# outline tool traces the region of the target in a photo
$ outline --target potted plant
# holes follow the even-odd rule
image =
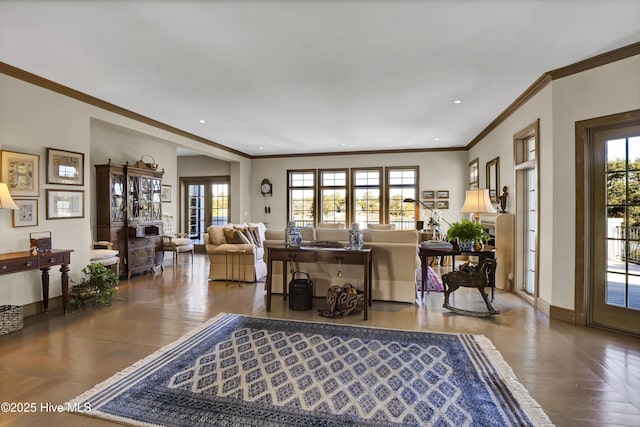
[[[71,303],[76,306],[84,302],[87,298],[96,297],[96,303],[100,303],[106,306],[110,305],[112,297],[117,291],[117,285],[120,279],[115,272],[99,263],[89,264],[82,269],[82,280],[80,284],[72,287],[71,292]]]
[[[455,222],[452,224],[447,232],[447,239],[451,242],[456,241],[461,250],[470,250],[474,247],[474,243],[484,243],[488,241],[490,237],[484,228],[480,223],[474,222],[464,219],[459,222]]]

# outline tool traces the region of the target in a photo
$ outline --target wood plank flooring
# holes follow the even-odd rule
[[[503,314],[489,318],[473,318],[456,315],[442,308],[443,294],[437,293],[425,294],[425,301],[419,304],[374,302],[366,323],[359,314],[332,321],[318,316],[315,310],[303,312],[289,311],[279,295],[274,295],[272,313],[266,313],[263,284],[248,284],[245,288],[207,281],[208,257],[196,253],[193,267],[185,256],[176,267],[168,266],[163,273],[140,275],[121,282],[117,301],[110,307],[85,306],[65,316],[60,309],[27,318],[23,329],[0,337],[0,402],[35,403],[37,408],[34,413],[0,413],[0,426],[103,426],[116,424],[84,416],[42,411],[41,405],[63,403],[181,336],[206,320],[221,312],[414,330],[483,334],[492,341],[523,384],[557,426],[640,426],[640,339],[596,329],[573,326],[562,322],[551,320],[514,295],[497,292],[494,305]],[[452,304],[470,309],[482,309],[484,304],[473,289],[460,289]]]

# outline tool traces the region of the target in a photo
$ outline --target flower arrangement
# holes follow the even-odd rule
[[[427,211],[428,219],[427,224],[430,226],[434,226],[439,227],[441,219],[441,212],[438,210],[434,210],[430,211]]]

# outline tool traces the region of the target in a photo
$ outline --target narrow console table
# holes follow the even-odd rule
[[[69,289],[68,291],[70,255],[73,250],[54,250],[42,252],[36,255],[31,255],[29,251],[16,252],[0,254],[0,275],[9,274],[18,272],[35,270],[39,269],[42,273],[43,311],[48,312],[49,294],[49,271],[51,266],[61,265],[61,283],[64,312],[66,315],[69,298]]]
[[[421,300],[424,296],[424,289],[426,289],[428,258],[431,257],[441,257],[452,256],[452,269],[455,269],[455,255],[465,255],[478,256],[480,260],[487,258],[495,259],[495,247],[487,245],[480,251],[465,251],[458,249],[456,245],[452,249],[440,248],[427,248],[420,246],[419,249],[419,255],[421,262],[421,270],[422,275],[421,279],[422,283]],[[491,297],[493,302],[495,285],[495,273],[494,271],[489,279],[489,283],[492,293]]]
[[[362,265],[364,272],[364,320],[368,320],[368,308],[372,303],[372,247],[364,247],[360,250],[352,250],[343,248],[313,247],[304,246],[300,247],[286,247],[284,244],[280,246],[267,247],[268,265],[268,272],[266,281],[267,295],[267,312],[271,312],[272,279],[273,261],[281,261],[283,264],[283,297],[286,301],[287,295],[287,280],[288,276],[287,263],[292,262],[325,263],[339,264]]]

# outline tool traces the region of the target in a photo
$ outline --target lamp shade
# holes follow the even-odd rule
[[[0,209],[19,209],[13,200],[9,192],[7,183],[0,183]]]
[[[474,190],[467,190],[464,204],[460,212],[465,213],[474,213],[478,219],[480,213],[496,213],[495,209],[491,203],[488,189],[478,189]]]

